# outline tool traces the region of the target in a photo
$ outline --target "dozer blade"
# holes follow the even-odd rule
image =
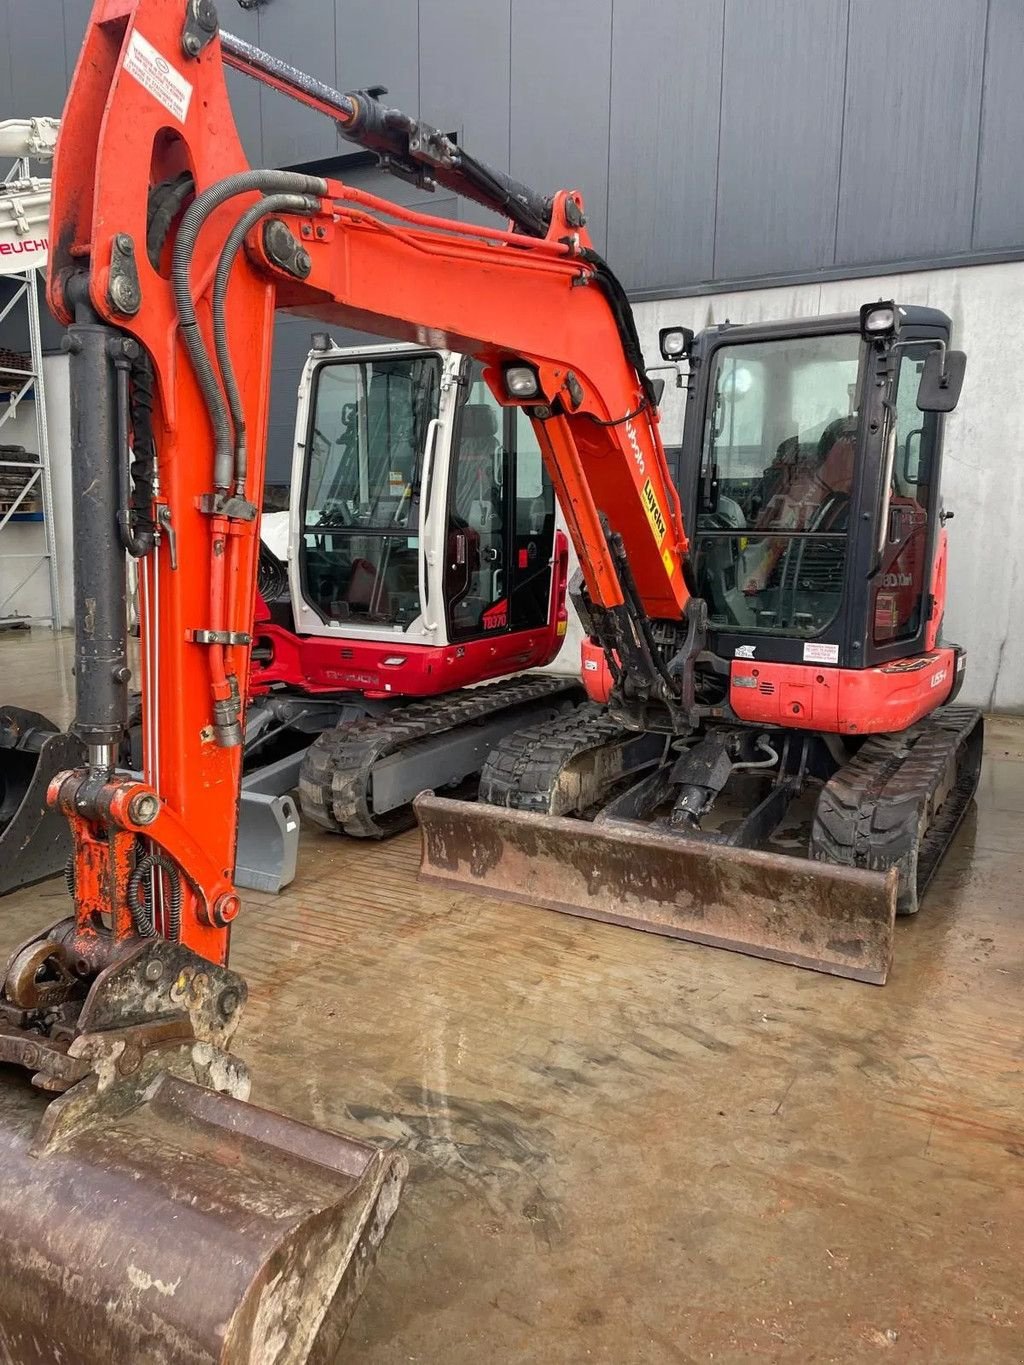
[[[52,876],[64,867],[71,849],[70,830],[65,816],[47,807],[46,794],[50,779],[58,772],[80,765],[84,753],[80,741],[69,733],[59,732],[42,716],[13,707],[0,708],[0,895]]]
[[[431,881],[492,896],[719,947],[874,984],[884,984],[892,959],[897,875],[833,866],[768,852],[729,847],[659,831],[635,822],[609,820],[598,824],[452,800],[424,793],[414,802],[422,838],[421,876]]]
[[[81,1082],[49,1105],[19,1072],[0,1066],[0,1359],[24,1365],[43,1363],[162,1365],[256,1362],[269,1365],[332,1361],[397,1203],[405,1170],[404,1158],[304,1125],[156,1069],[148,1056],[127,1096],[115,1087],[115,1100],[97,1098],[95,1077]]]

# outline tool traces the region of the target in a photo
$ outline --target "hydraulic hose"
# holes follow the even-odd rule
[[[198,324],[189,275],[191,261],[199,234],[206,220],[214,210],[229,199],[245,193],[258,192],[268,193],[279,192],[321,197],[327,193],[327,183],[323,179],[298,173],[273,170],[250,170],[226,178],[211,186],[196,198],[185,213],[175,241],[172,256],[172,286],[182,338],[209,413],[214,435],[214,486],[218,491],[227,492],[231,484],[233,453],[228,410],[208,351]]]
[[[180,941],[182,895],[181,874],[178,866],[165,855],[157,851],[151,851],[139,859],[128,882],[127,899],[138,932],[143,939],[157,937],[150,879],[154,871],[165,874],[168,881],[169,893],[168,920],[166,938],[173,943]]]
[[[280,193],[267,196],[249,208],[237,222],[226,240],[219,259],[213,286],[213,325],[214,341],[221,382],[226,396],[234,429],[234,448],[233,475],[236,494],[243,496],[248,465],[246,421],[228,344],[225,304],[228,282],[236,257],[247,235],[261,218],[277,212],[314,212],[319,206],[319,199],[304,195]]]

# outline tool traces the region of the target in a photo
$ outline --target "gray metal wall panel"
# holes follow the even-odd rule
[[[607,255],[628,288],[642,288],[670,282],[680,284],[709,278],[713,272],[718,133],[724,0],[616,0],[613,16]]]
[[[344,91],[380,84],[389,88],[384,102],[417,116],[419,104],[419,17],[417,0],[336,0],[338,85]]]
[[[851,13],[837,255],[838,264],[940,256],[970,247],[977,160],[986,0],[854,0]]]
[[[808,269],[831,260],[834,248],[836,204],[841,141],[847,0],[727,0],[725,14],[721,132],[714,275],[724,278]]]
[[[543,193],[563,188],[582,190],[590,228],[599,251],[605,248],[607,209],[612,0],[562,0],[555,6],[547,0],[513,0],[511,58],[511,126],[510,167],[512,174]]]
[[[1024,240],[1024,176],[1021,172],[1021,153],[1024,146],[1024,6],[1020,0],[989,0],[989,10],[974,235],[971,245],[977,249],[1018,248]]]
[[[9,7],[10,0],[0,0],[0,120],[16,117],[16,112],[13,106],[13,95],[10,76],[11,66]]]
[[[511,0],[491,0],[483,6],[476,0],[420,0],[419,82],[422,117],[447,132],[457,132],[461,144],[473,155],[504,171],[509,167],[509,109]]]
[[[272,163],[266,161],[263,154],[261,124],[262,89],[256,82],[229,68],[225,73],[228,91],[236,126],[247,157],[251,165],[259,167]],[[234,6],[230,14],[225,16],[225,28],[236,36],[256,45],[260,46],[259,12]]]
[[[335,15],[333,0],[290,0],[286,3],[270,3],[259,10],[260,46],[332,86],[337,86]],[[268,88],[261,91],[263,156],[269,166],[285,166],[333,154],[337,149],[339,141],[333,121]]]
[[[16,117],[60,116],[67,88],[65,61],[63,0],[10,0],[7,37],[11,65],[9,90],[12,115]]]
[[[66,1],[63,7],[63,30],[65,49],[65,64],[67,85],[69,86],[73,74],[91,10],[91,4],[86,0]],[[59,116],[59,109],[54,113]]]
[[[604,248],[610,199],[609,256],[635,289],[673,289],[938,259],[977,252],[1024,252],[1024,186],[1016,166],[1024,133],[1024,2],[1013,0],[850,0],[848,51],[844,0],[559,0],[278,0],[244,12],[225,0],[224,24],[342,88],[383,82],[393,102],[458,131],[469,147],[543,190],[575,185],[583,190],[598,244]],[[0,0],[0,117],[58,111],[89,8],[89,0]],[[238,123],[251,161],[288,165],[346,150],[328,121],[230,75]],[[468,221],[495,221],[471,205],[459,204],[459,216]],[[724,59],[723,126],[718,128],[717,80]],[[712,172],[717,223],[714,258],[710,258]],[[64,35],[64,61],[54,60],[54,33]],[[843,143],[836,180],[837,117]],[[392,180],[385,191],[406,199],[404,188]]]

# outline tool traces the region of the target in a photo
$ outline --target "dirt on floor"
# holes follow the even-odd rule
[[[250,893],[234,934],[232,963],[250,982],[250,1003],[235,1045],[255,1070],[255,1098],[301,1119],[404,1148],[413,1167],[405,1198],[346,1341],[344,1359],[371,1365],[508,1363],[843,1362],[1016,1362],[1024,1360],[1024,1023],[1024,724],[992,722],[979,795],[916,920],[898,923],[895,969],[880,989],[665,939],[417,884],[418,836],[373,845],[306,832],[296,881],[278,898]],[[68,717],[68,642],[37,635],[31,642],[0,640],[1,699]],[[66,911],[64,884],[56,880],[0,901],[0,950]]]

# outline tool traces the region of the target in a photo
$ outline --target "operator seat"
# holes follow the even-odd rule
[[[499,413],[492,405],[485,403],[468,403],[462,408],[454,508],[455,515],[480,530],[492,529],[494,516],[501,516],[501,495],[495,480],[495,458],[498,452]]]

